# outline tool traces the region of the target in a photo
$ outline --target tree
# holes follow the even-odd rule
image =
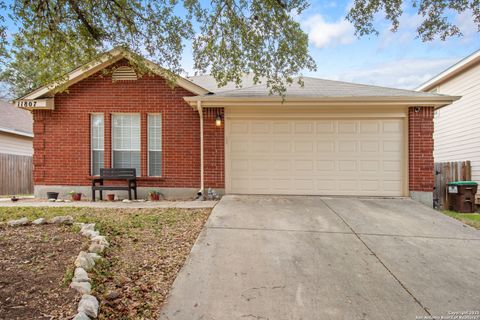
[[[431,41],[438,37],[442,40],[446,40],[449,37],[462,35],[461,30],[452,21],[452,17],[466,11],[471,11],[473,19],[477,26],[477,31],[480,32],[480,0],[412,0],[410,4],[417,9],[417,14],[424,19],[417,28],[417,35],[424,41]],[[385,19],[391,22],[391,31],[396,32],[400,26],[399,19],[403,12],[402,8],[403,0],[354,0],[353,5],[346,18],[354,25],[357,35],[361,36],[371,34],[379,34],[374,25],[374,15],[381,12],[385,14]]]
[[[308,51],[308,37],[302,30],[297,19],[308,6],[308,0],[212,0],[207,4],[199,0],[48,0],[27,1],[13,0],[10,4],[0,0],[0,10],[11,13],[11,18],[19,29],[7,44],[6,21],[0,16],[0,80],[9,83],[15,96],[19,96],[41,85],[60,80],[65,73],[74,67],[96,58],[98,54],[116,46],[123,46],[138,54],[150,59],[174,73],[182,73],[181,58],[185,43],[192,42],[195,68],[202,72],[210,72],[221,86],[232,80],[240,86],[243,73],[253,72],[256,80],[265,77],[272,93],[283,94],[288,83],[303,70],[315,70],[316,66]],[[449,14],[472,10],[476,24],[480,27],[479,0],[414,0],[413,4],[425,19],[419,27],[418,34],[424,40],[432,40],[437,34],[441,39],[460,34],[459,30],[448,18]],[[354,25],[359,36],[375,33],[374,17],[377,12],[385,12],[386,19],[392,22],[392,31],[397,30],[402,12],[402,0],[355,0],[347,17]]]
[[[11,84],[15,95],[19,96],[40,85],[60,80],[63,74],[75,66],[91,60],[114,46],[124,46],[141,56],[145,56],[174,73],[181,73],[181,56],[186,40],[193,41],[195,68],[203,72],[209,71],[222,85],[231,80],[239,84],[244,73],[253,72],[257,79],[267,76],[271,88],[277,92],[284,90],[284,81],[292,82],[292,76],[299,73],[302,69],[313,70],[315,65],[308,52],[308,38],[294,19],[294,14],[300,14],[307,6],[306,0],[268,0],[256,2],[244,0],[213,0],[207,7],[197,0],[185,0],[180,3],[176,0],[145,1],[141,0],[53,0],[24,1],[16,0],[9,6],[14,20],[20,28],[13,38],[10,52],[4,52],[4,65],[3,80]]]

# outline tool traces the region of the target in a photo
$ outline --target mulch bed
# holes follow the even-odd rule
[[[72,232],[71,227],[54,225],[8,227],[0,226],[0,319],[69,319],[75,315],[79,295],[68,287],[69,283],[69,273],[73,272],[74,262],[77,255],[87,243],[85,238],[76,233]]]

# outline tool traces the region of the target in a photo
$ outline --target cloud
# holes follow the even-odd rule
[[[338,80],[375,85],[407,89],[413,89],[430,79],[459,60],[456,58],[426,59],[407,59],[391,61],[362,68],[352,69],[347,72],[340,73],[332,77],[334,80]]]
[[[347,21],[342,19],[331,23],[326,21],[323,16],[319,14],[315,14],[305,20],[302,24],[303,27],[309,35],[310,42],[317,48],[324,48],[329,46],[342,45],[348,44],[354,41],[354,27]]]
[[[462,42],[467,43],[473,41],[474,39],[478,39],[478,32],[480,31],[478,25],[474,21],[474,16],[472,10],[468,10],[463,12],[456,16],[455,22],[463,34]]]

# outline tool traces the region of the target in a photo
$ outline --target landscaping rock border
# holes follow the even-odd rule
[[[14,227],[24,226],[29,224],[40,225],[47,223],[52,224],[59,224],[70,225],[74,224],[80,227],[80,234],[90,239],[90,243],[88,252],[82,251],[79,253],[75,261],[75,270],[70,287],[82,295],[82,297],[78,305],[77,313],[72,320],[82,320],[97,319],[99,311],[99,303],[96,297],[91,294],[91,281],[87,272],[91,270],[95,265],[96,261],[103,258],[99,255],[104,253],[105,248],[109,247],[109,243],[105,236],[100,235],[99,231],[95,231],[95,223],[74,223],[73,217],[69,216],[57,216],[47,221],[45,218],[39,218],[33,221],[29,221],[26,217],[16,220],[7,221],[7,225]]]

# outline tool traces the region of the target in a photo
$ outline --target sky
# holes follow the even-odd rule
[[[312,0],[309,8],[296,18],[302,28],[309,36],[309,50],[317,65],[317,72],[304,72],[303,75],[328,79],[409,89],[413,89],[463,58],[480,49],[480,35],[470,13],[466,12],[461,15],[453,17],[453,21],[459,26],[465,36],[449,38],[445,41],[437,40],[430,42],[423,42],[416,37],[416,28],[421,20],[414,9],[409,7],[404,7],[404,14],[401,18],[399,30],[394,34],[389,30],[390,24],[378,14],[375,25],[380,34],[357,38],[354,34],[353,26],[344,19],[352,0],[331,1],[327,0]],[[191,44],[187,42],[182,61],[183,66],[189,76],[195,73],[193,66]],[[8,32],[13,34],[15,27],[10,24]]]
[[[376,25],[380,34],[359,38],[355,37],[352,25],[344,19],[350,5],[350,1],[315,1],[302,15],[300,20],[303,29],[309,34],[310,52],[317,64],[318,71],[304,74],[308,76],[400,88],[413,89],[463,58],[480,49],[480,34],[477,30],[470,13],[466,12],[453,18],[465,36],[459,38],[451,38],[445,41],[437,40],[430,42],[423,42],[416,37],[416,29],[421,19],[413,8],[404,8],[404,14],[401,18],[399,30],[395,33],[390,32],[390,25],[379,15]]]
[[[303,75],[321,78],[408,89],[413,89],[463,58],[480,49],[480,35],[469,12],[453,18],[465,36],[458,38],[451,38],[446,41],[437,40],[425,43],[416,38],[416,29],[421,19],[412,8],[404,8],[404,14],[400,21],[400,28],[395,34],[390,31],[390,24],[379,15],[376,25],[379,35],[357,38],[354,34],[353,26],[344,19],[351,4],[351,0],[345,1],[312,0],[310,7],[297,18],[303,29],[309,36],[309,50],[317,65],[317,72],[304,72]],[[184,57],[184,67],[188,74],[194,74],[191,52],[187,47]]]

